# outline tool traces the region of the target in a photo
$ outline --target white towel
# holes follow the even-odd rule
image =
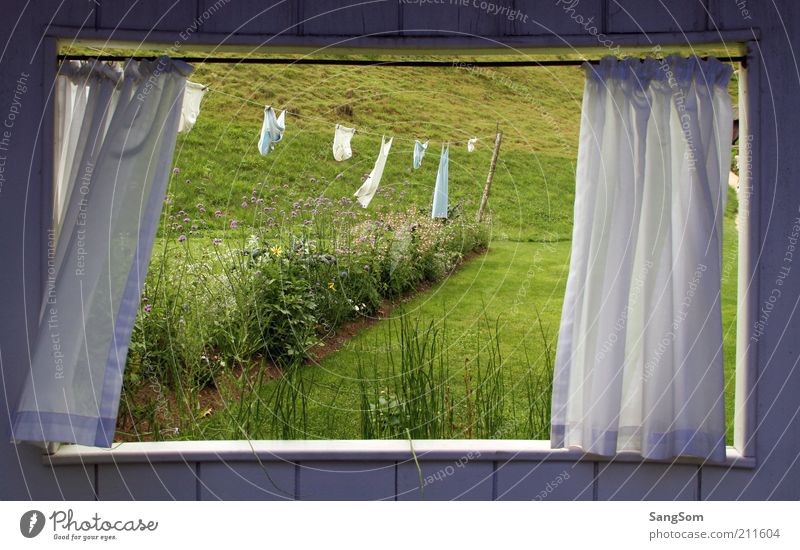
[[[335,127],[335,133],[333,145],[333,155],[335,160],[340,162],[349,159],[352,155],[352,151],[350,142],[356,130],[352,128],[345,127],[338,124]]]
[[[266,106],[264,112],[264,118],[261,131],[261,134],[258,145],[259,151],[262,156],[265,156],[275,148],[275,144],[282,139],[283,134],[285,130],[285,110],[276,118],[274,110],[271,106]]]
[[[428,140],[424,143],[420,142],[419,140],[415,140],[413,163],[414,169],[418,169],[421,165],[425,152],[428,146]]]
[[[367,208],[372,199],[375,194],[380,183],[390,149],[392,144],[393,138],[385,143],[385,136],[382,136],[381,148],[373,169],[363,184],[354,195],[363,208]]]
[[[185,85],[178,131],[180,133],[187,133],[192,129],[200,112],[200,106],[203,98],[207,90],[207,86],[195,82],[187,81]]]

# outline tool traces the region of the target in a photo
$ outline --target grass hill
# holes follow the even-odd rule
[[[414,207],[429,210],[442,142],[450,141],[450,204],[459,204],[466,215],[474,216],[486,178],[498,122],[504,135],[489,207],[496,235],[513,240],[569,239],[571,233],[573,188],[583,79],[581,68],[433,68],[243,65],[206,64],[197,66],[191,80],[209,85],[197,124],[191,132],[179,137],[174,164],[181,170],[170,188],[176,206],[192,212],[197,202],[207,206],[204,226],[210,229],[223,227],[213,216],[215,209],[238,213],[243,197],[250,197],[252,189],[267,194],[279,192],[288,212],[294,201],[309,196],[324,196],[334,199],[352,195],[372,167],[383,135],[395,137],[379,193],[369,208],[379,212]],[[285,138],[269,156],[260,156],[257,146],[265,105],[288,109]],[[333,159],[331,149],[335,123],[358,129],[352,141],[353,158],[340,163]],[[413,140],[432,140],[420,170],[412,170]],[[468,154],[465,141],[473,136],[481,138],[475,151]]]

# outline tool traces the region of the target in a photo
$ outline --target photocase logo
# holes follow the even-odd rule
[[[20,530],[22,535],[27,538],[33,538],[40,534],[45,525],[45,517],[43,513],[37,510],[32,510],[22,514],[20,521]]]

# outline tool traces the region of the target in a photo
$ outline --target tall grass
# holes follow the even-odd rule
[[[391,368],[388,380],[382,377],[374,361],[368,367],[364,354],[359,354],[357,371],[360,409],[361,437],[365,439],[428,439],[462,437],[483,439],[504,438],[547,439],[549,435],[550,409],[553,374],[553,348],[549,335],[539,318],[539,332],[544,344],[544,353],[540,364],[532,364],[525,353],[528,364],[525,385],[524,422],[517,422],[514,402],[509,405],[509,396],[515,394],[505,374],[500,343],[499,318],[492,323],[485,319],[476,342],[476,352],[474,358],[466,358],[463,373],[463,391],[454,396],[448,357],[448,336],[446,326],[401,316],[385,344]]]

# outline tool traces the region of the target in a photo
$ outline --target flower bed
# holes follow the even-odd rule
[[[203,231],[204,205],[198,205],[198,221],[183,211],[171,214],[168,202],[164,232],[153,256],[129,352],[125,380],[129,390],[148,381],[173,388],[200,388],[209,385],[220,370],[267,361],[281,368],[305,361],[319,341],[336,332],[344,323],[376,312],[382,300],[393,299],[426,283],[440,280],[461,263],[466,255],[486,248],[487,238],[484,226],[466,221],[456,214],[449,220],[431,220],[429,215],[412,211],[367,217],[365,212],[353,213],[350,199],[311,198],[296,203],[292,213],[282,212],[278,222],[269,206],[262,207],[254,225],[248,226],[230,216],[226,233]],[[217,210],[215,218],[226,216]]]

